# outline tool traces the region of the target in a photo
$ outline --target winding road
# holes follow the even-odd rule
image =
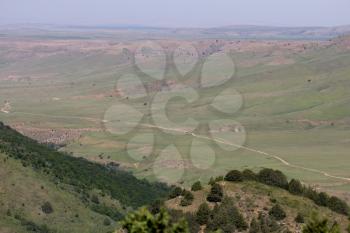
[[[241,145],[235,144],[224,139],[220,138],[213,138],[201,135],[196,134],[192,132],[189,134],[194,137],[203,139],[231,146],[238,148],[243,149],[272,158],[278,161],[287,167],[299,169],[323,175],[323,176],[343,181],[350,182],[350,178],[346,177],[332,175],[327,172],[318,169],[310,168],[293,164],[280,157],[280,156],[269,153],[249,147]],[[101,119],[88,117],[72,116],[62,116],[57,115],[41,114],[22,112],[12,112],[12,114],[21,114],[39,116],[54,118],[74,119],[78,119],[92,121],[96,122],[97,121],[105,123],[107,121]],[[170,128],[148,124],[140,124],[141,126],[169,131],[179,132],[184,134],[188,134],[187,130],[175,128]],[[126,122],[127,124],[132,122]]]

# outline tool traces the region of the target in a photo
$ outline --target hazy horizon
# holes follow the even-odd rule
[[[301,0],[288,1],[270,0],[263,1],[253,0],[246,1],[240,0],[236,1],[222,0],[217,2],[201,0],[179,0],[175,2],[170,2],[159,0],[151,0],[143,2],[135,0],[131,0],[127,2],[108,0],[97,1],[89,0],[77,0],[73,1],[65,0],[53,0],[48,2],[43,0],[30,0],[26,1],[16,0],[4,0],[0,5],[0,25],[15,24],[43,24],[85,26],[115,26],[123,25],[128,26],[196,28],[219,27],[235,25],[247,25],[289,27],[322,27],[350,25],[350,17],[348,10],[350,6],[350,2],[346,0],[310,0],[306,2]]]

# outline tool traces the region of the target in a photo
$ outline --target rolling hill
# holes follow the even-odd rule
[[[2,178],[0,184],[0,232],[7,232],[95,232],[110,232],[116,228],[116,221],[120,220],[127,211],[150,203],[166,196],[170,189],[165,185],[138,180],[129,173],[122,170],[115,166],[111,165],[109,167],[89,162],[85,159],[75,158],[40,144],[20,134],[1,123],[0,128],[0,173]]]
[[[206,228],[217,228],[217,224],[224,227],[225,222],[217,223],[216,215],[231,208],[236,209],[242,218],[241,231],[246,232],[253,218],[263,222],[282,232],[299,232],[304,224],[295,218],[300,215],[304,222],[308,222],[314,213],[338,223],[344,231],[349,223],[347,214],[349,209],[343,209],[336,203],[332,212],[333,205],[324,204],[318,199],[310,200],[314,195],[325,196],[329,200],[330,196],[315,192],[311,196],[305,192],[305,196],[290,193],[300,189],[291,189],[291,181],[289,186],[284,175],[278,171],[267,169],[257,174],[247,170],[241,174],[237,171],[229,178],[218,177],[211,181],[211,185],[203,185],[191,191],[181,191],[174,194],[175,186],[171,189],[162,184],[156,184],[137,180],[131,174],[114,167],[106,167],[88,161],[84,159],[75,158],[38,143],[18,133],[7,126],[0,124],[0,175],[5,178],[0,181],[0,231],[8,233],[37,232],[41,233],[60,232],[113,232],[121,227],[117,224],[127,212],[142,206],[148,206],[156,214],[159,207],[156,200],[165,200],[170,194],[170,199],[165,201],[164,205],[174,220],[183,217],[188,221],[191,232],[196,232],[206,227],[197,222],[196,212],[201,204],[208,203],[214,217]],[[207,201],[208,194],[212,192],[210,188],[216,185],[221,185],[224,198],[220,201]],[[281,219],[273,219],[271,209],[277,205],[282,208],[286,216]],[[182,204],[187,192],[193,197],[189,203]],[[228,181],[238,177],[242,177],[235,181]]]

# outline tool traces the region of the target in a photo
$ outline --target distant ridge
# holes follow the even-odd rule
[[[196,38],[200,39],[211,38],[242,39],[296,39],[319,40],[325,40],[348,34],[350,34],[350,25],[337,26],[331,27],[313,26],[301,27],[268,26],[246,25],[232,25],[220,27],[202,28],[178,28],[137,25],[126,25],[122,24],[110,25],[61,25],[39,24],[15,24],[13,25],[0,25],[0,33],[10,35],[33,36],[48,35],[55,36],[64,34],[65,31],[69,31],[70,35],[79,37],[85,34],[90,36],[95,32],[94,38],[106,37],[108,38],[119,37],[129,33],[139,35],[140,39],[145,38],[150,38],[159,39],[172,37],[177,38]],[[104,33],[97,33],[102,31]]]

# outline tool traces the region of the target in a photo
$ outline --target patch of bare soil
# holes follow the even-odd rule
[[[345,126],[349,124],[350,120],[348,119],[337,120],[333,121],[325,120],[318,120],[302,119],[298,119],[300,120],[295,120],[295,122],[303,126],[309,126],[313,127],[324,126]]]
[[[160,167],[174,169],[183,168],[188,169],[192,167],[192,165],[190,161],[186,160],[164,160],[162,161],[156,162],[155,165]]]
[[[9,101],[5,100],[4,103],[3,107],[0,109],[1,112],[6,113],[10,113],[11,109],[11,105]]]
[[[60,129],[38,128],[25,126],[24,124],[14,124],[10,126],[24,135],[29,137],[39,142],[44,143],[50,143],[58,145],[62,145],[80,138],[83,133],[88,132],[93,132],[100,131],[100,129],[91,128],[71,129]]]

